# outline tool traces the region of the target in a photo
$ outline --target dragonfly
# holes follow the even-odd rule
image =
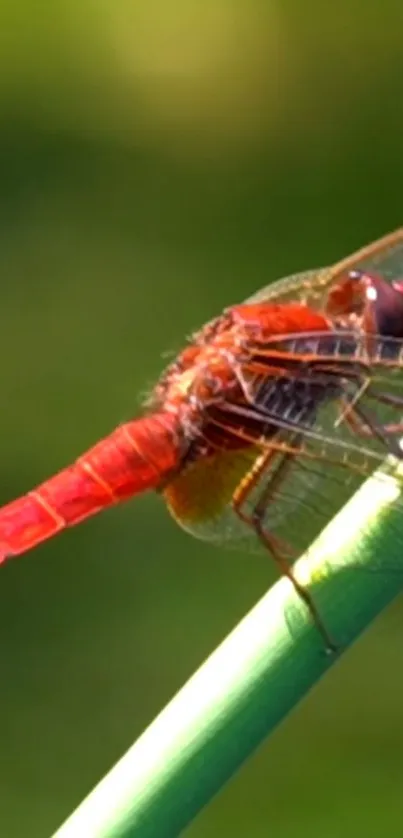
[[[302,272],[270,284],[245,302],[230,307],[191,336],[174,361],[166,368],[147,401],[141,416],[121,425],[58,474],[0,509],[0,562],[23,553],[65,529],[115,504],[152,489],[161,494],[176,521],[193,534],[209,540],[245,544],[248,537],[268,551],[282,575],[288,577],[307,606],[329,649],[334,647],[309,592],[294,576],[293,563],[358,487],[390,454],[399,461],[403,456],[400,440],[403,435],[403,226],[327,268]]]

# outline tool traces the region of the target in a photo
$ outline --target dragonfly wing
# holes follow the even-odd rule
[[[250,297],[246,302],[253,303],[259,303],[267,301],[282,303],[292,301],[317,306],[331,284],[339,279],[342,274],[352,270],[363,270],[380,272],[384,278],[391,281],[403,277],[403,227],[402,227],[352,254],[329,267],[300,272],[276,281],[268,285]]]
[[[232,509],[233,494],[241,482],[247,481],[257,457],[264,451],[271,452],[267,468],[253,484],[246,502],[251,511],[261,495],[269,486],[269,501],[266,508],[265,525],[276,536],[290,545],[290,560],[306,549],[327,523],[355,492],[363,481],[381,466],[391,448],[398,454],[403,414],[402,344],[389,338],[371,338],[374,357],[369,367],[365,339],[352,333],[350,340],[344,331],[340,339],[333,331],[318,335],[287,335],[282,342],[278,337],[265,349],[269,369],[265,377],[260,364],[258,374],[247,364],[238,370],[243,397],[237,405],[215,405],[206,414],[206,434],[219,440],[219,434],[239,440],[233,450],[212,450],[208,457],[197,458],[167,487],[165,495],[172,512],[184,527],[202,538],[245,546],[252,533],[239,519]],[[402,279],[403,273],[403,227],[330,267],[298,273],[273,283],[252,296],[247,303],[301,303],[323,309],[329,287],[346,272],[357,269],[380,272],[386,280]],[[338,394],[333,391],[316,401],[315,410],[299,410],[293,399],[287,403],[279,392],[280,370],[277,375],[272,353],[274,349],[296,365],[287,377],[291,383],[309,356],[322,365],[326,362],[346,365],[346,376]],[[257,395],[265,386],[272,390],[266,410]],[[317,382],[318,368],[308,374]]]
[[[217,451],[192,462],[175,478],[169,483],[164,491],[164,498],[172,515],[182,527],[193,535],[207,541],[243,549],[248,543],[251,549],[256,550],[259,546],[253,533],[241,522],[232,509],[232,497],[237,487],[252,467],[260,451],[260,447],[248,443],[238,451]]]
[[[223,402],[210,407],[205,433],[222,431],[238,440],[238,450],[217,451],[209,457],[194,461],[166,490],[167,501],[182,526],[202,538],[239,546],[257,548],[258,543],[251,529],[239,520],[232,507],[233,492],[247,476],[261,451],[271,451],[270,461],[248,495],[244,508],[251,513],[263,491],[270,487],[265,516],[265,526],[280,542],[288,544],[290,560],[306,550],[314,539],[367,478],[380,468],[391,449],[398,453],[403,421],[403,363],[400,359],[402,343],[398,340],[393,358],[394,367],[390,368],[390,338],[379,338],[375,362],[362,370],[363,343],[360,336],[326,332],[307,335],[290,335],[283,339],[272,339],[276,352],[283,352],[282,373],[253,375],[253,359],[245,371],[241,365],[238,374],[245,397],[237,402]],[[283,377],[288,360],[299,361],[299,367],[289,379]],[[339,363],[346,374],[338,391],[334,384],[335,376],[340,385]],[[303,366],[308,353],[316,357],[317,365]],[[259,371],[262,363],[262,348],[258,345]],[[271,360],[270,347],[266,349],[268,365]],[[368,383],[363,387],[363,377],[368,374]]]
[[[247,303],[261,303],[268,302],[285,303],[298,300],[299,303],[307,304],[315,294],[315,289],[321,289],[316,291],[316,299],[320,298],[329,268],[322,269],[313,269],[300,272],[291,275],[277,280],[267,285],[255,293],[246,300]]]
[[[290,557],[305,550],[326,524],[349,499],[364,481],[383,465],[388,454],[393,453],[396,461],[402,458],[400,439],[403,435],[403,379],[402,342],[396,340],[391,354],[391,339],[378,337],[374,361],[371,365],[366,357],[364,365],[363,342],[360,335],[328,332],[306,336],[296,335],[272,341],[277,353],[282,349],[284,353],[281,373],[265,377],[262,373],[262,353],[258,347],[259,373],[253,378],[253,361],[238,372],[246,402],[236,405],[228,403],[211,410],[212,421],[232,429],[242,437],[273,453],[270,465],[248,498],[248,505],[252,509],[265,486],[272,485],[266,510],[266,527],[278,539],[291,545]],[[296,347],[299,351],[299,365],[290,378],[283,376],[287,366],[287,356],[293,361],[297,360]],[[316,363],[303,364],[308,354],[316,355]],[[267,362],[272,372],[270,350],[267,349]]]

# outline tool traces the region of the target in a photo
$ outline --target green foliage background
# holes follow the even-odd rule
[[[86,0],[15,4],[5,0],[0,11],[0,500],[5,502],[33,486],[138,410],[143,396],[161,371],[163,352],[179,349],[184,336],[231,302],[240,301],[271,280],[299,269],[324,265],[403,222],[401,1],[331,3],[251,0],[190,2]],[[149,496],[103,515],[0,569],[0,834],[6,838],[43,838],[55,829],[274,579],[271,566],[261,558],[219,550],[192,540],[172,523],[158,498]],[[399,828],[402,818],[403,616],[399,603],[358,643],[186,832],[189,838],[291,836],[373,836]]]

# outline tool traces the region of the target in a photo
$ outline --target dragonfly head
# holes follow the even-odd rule
[[[389,281],[379,274],[371,273],[361,270],[352,270],[340,276],[330,290],[325,305],[325,312],[336,319],[345,327],[359,328],[370,334],[376,334],[393,338],[403,338],[403,280]]]

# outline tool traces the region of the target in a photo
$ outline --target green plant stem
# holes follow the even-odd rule
[[[281,579],[260,601],[181,690],[125,755],[56,833],[54,838],[171,838],[178,835],[279,722],[339,656],[326,654],[322,640],[311,619],[309,612],[287,579]],[[342,651],[397,594],[402,584],[403,574],[387,572],[402,562],[403,517],[396,508],[400,490],[399,483],[391,476],[369,479],[325,530],[295,568],[299,581],[307,583],[328,630]]]

